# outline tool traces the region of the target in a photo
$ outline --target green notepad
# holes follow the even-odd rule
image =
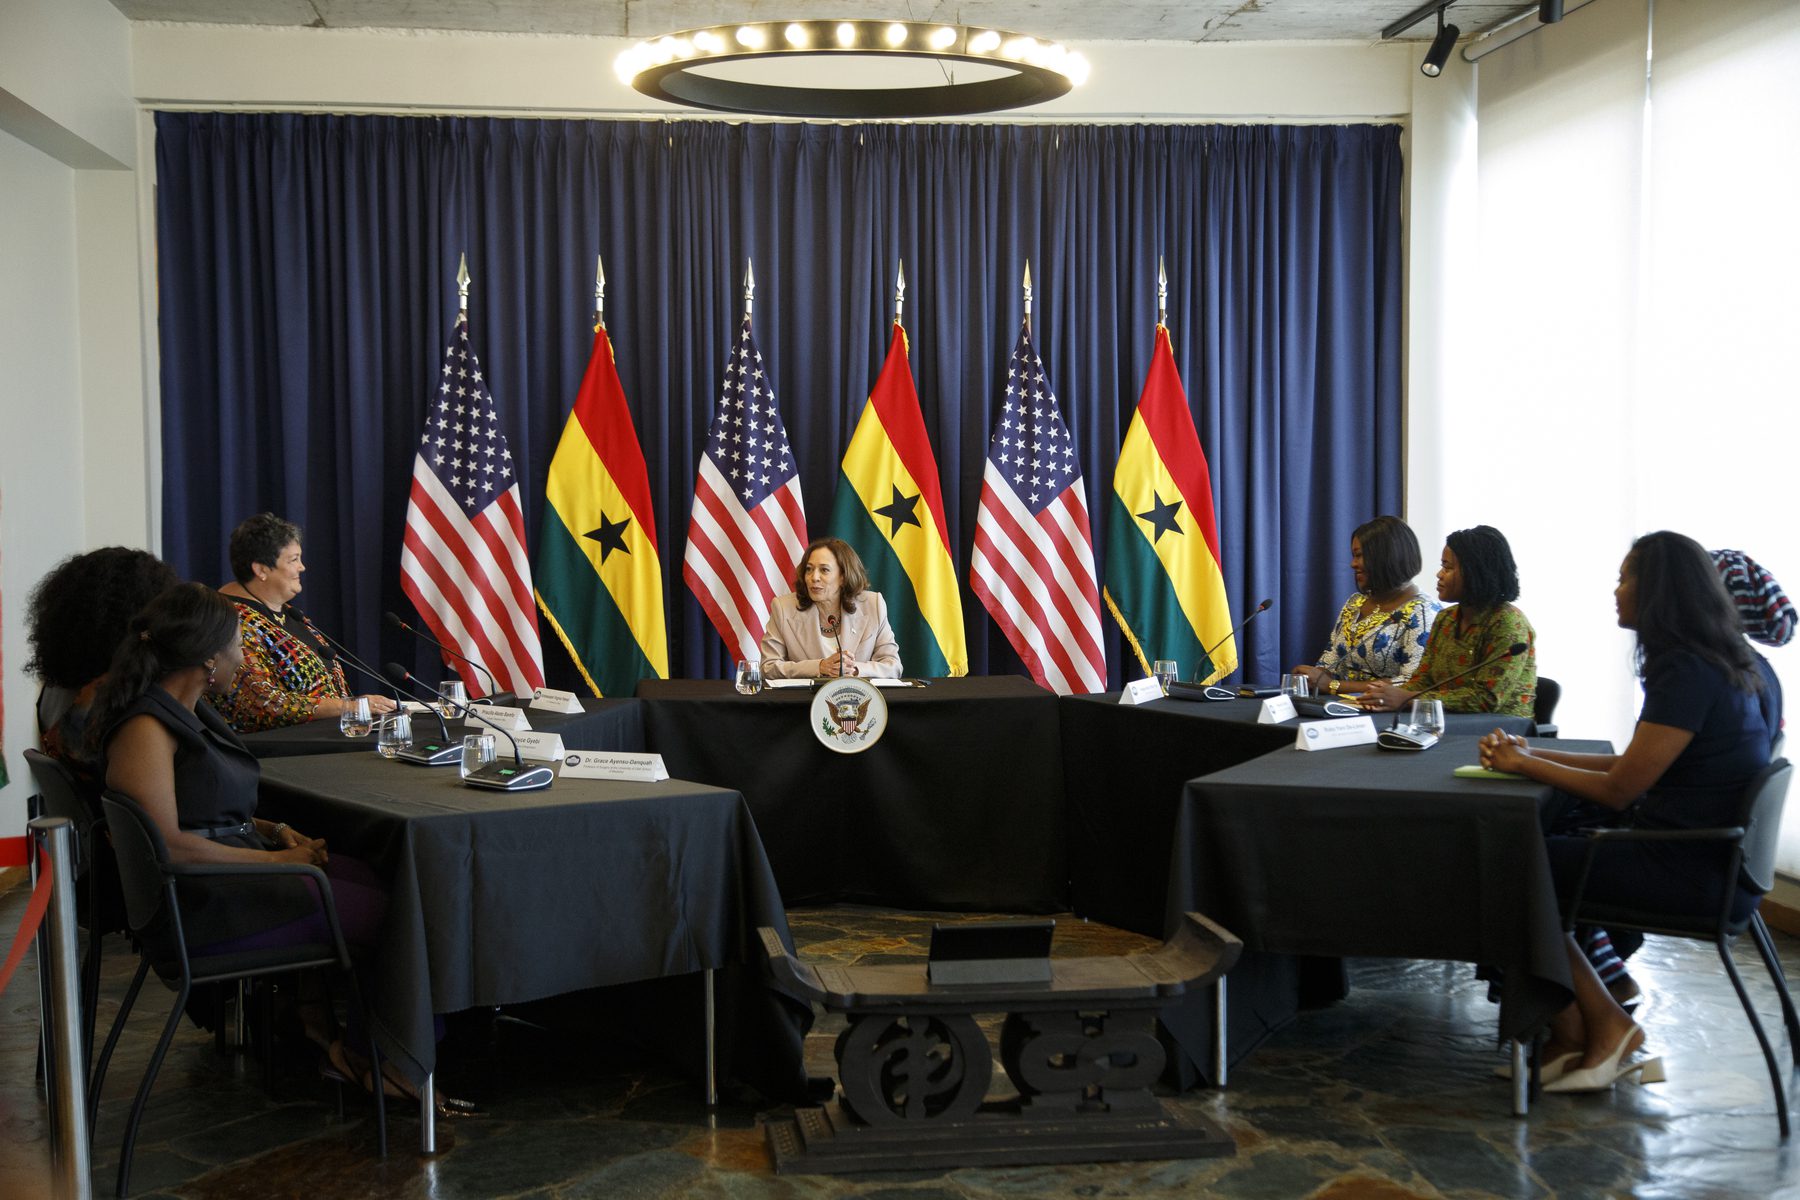
[[[1520,780],[1528,778],[1520,774],[1489,769],[1475,764],[1468,764],[1454,768],[1453,775],[1459,778],[1511,780]]]

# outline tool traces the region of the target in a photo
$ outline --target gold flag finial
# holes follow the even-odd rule
[[[466,251],[460,255],[458,272],[456,278],[459,289],[459,311],[466,313],[468,305],[469,286],[471,279],[468,269]]]

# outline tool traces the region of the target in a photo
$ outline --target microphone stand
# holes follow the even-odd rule
[[[389,680],[402,680],[415,687],[425,689],[462,714],[465,719],[483,724],[504,736],[512,750],[512,763],[494,762],[486,764],[464,777],[464,783],[470,786],[506,791],[536,790],[549,787],[555,777],[554,771],[547,766],[526,764],[511,732],[473,710],[472,706],[449,697],[436,688],[412,675],[400,663],[388,663],[387,668]]]
[[[488,700],[498,700],[502,695],[492,672],[480,662],[444,644],[428,634],[409,624],[392,611],[386,611],[384,615],[384,623],[390,627],[406,633],[433,646],[446,654],[469,664],[488,679]],[[435,693],[437,689],[422,684]]]
[[[441,741],[435,745],[428,742],[423,745],[416,744],[395,752],[396,759],[423,766],[439,766],[450,765],[460,760],[460,745],[453,745],[442,713],[427,704],[427,711],[431,712],[440,725]],[[367,677],[380,681],[393,691],[397,712],[407,712],[397,683],[382,673],[378,673],[340,643],[320,630],[318,635],[337,651],[339,658]]]

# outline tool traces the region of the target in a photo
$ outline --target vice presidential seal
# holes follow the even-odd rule
[[[888,714],[884,698],[875,686],[859,678],[832,679],[817,689],[810,711],[813,731],[823,745],[837,753],[859,753],[878,741],[885,731]]]

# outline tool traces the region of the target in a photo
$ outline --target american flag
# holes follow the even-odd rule
[[[1001,413],[990,442],[977,520],[970,584],[1038,683],[1060,694],[1104,691],[1106,675],[1097,580],[1084,482],[1073,443],[1032,342],[1028,320],[1011,355]]]
[[[401,555],[402,588],[439,641],[488,668],[501,688],[523,695],[543,685],[542,659],[514,462],[476,355],[470,350],[466,312],[461,314],[446,352],[437,389],[428,402],[424,429],[415,459]],[[487,683],[465,663],[454,664],[472,689],[484,689]]]
[[[756,660],[773,598],[791,590],[792,575],[807,542],[805,517],[793,453],[777,409],[775,394],[752,336],[750,318],[746,314],[735,351],[728,358],[720,397],[699,464],[682,574],[719,633],[740,659]]]

